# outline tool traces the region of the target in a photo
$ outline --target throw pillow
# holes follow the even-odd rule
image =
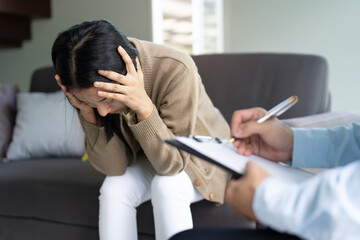
[[[80,124],[76,111],[68,101],[62,91],[52,93],[19,93],[17,96],[17,113],[13,136],[11,143],[7,152],[5,161],[14,161],[24,159],[48,157],[81,157],[84,152],[84,133]]]
[[[15,123],[16,107],[16,94],[19,90],[15,84],[0,84],[0,141],[0,163],[5,156],[7,150],[10,142],[13,129]]]

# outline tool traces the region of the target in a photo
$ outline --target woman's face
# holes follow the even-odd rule
[[[101,97],[97,95],[97,92],[101,90],[101,89],[94,87],[90,87],[92,88],[82,89],[72,89],[71,92],[77,99],[83,102],[93,108],[96,108],[99,114],[103,117],[110,113],[111,114],[119,114],[127,110],[127,109],[126,105],[118,101],[112,99],[108,99]]]

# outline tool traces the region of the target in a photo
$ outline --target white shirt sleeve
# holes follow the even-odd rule
[[[321,136],[322,141],[328,142],[325,147],[315,144],[311,144],[312,140],[304,137],[301,141],[305,141],[307,145],[311,145],[321,152],[329,152],[328,147],[338,147],[341,153],[336,153],[336,157],[327,155],[331,161],[319,155],[311,154],[314,149],[310,146],[304,154],[317,157],[309,159],[303,157],[302,163],[310,163],[318,160],[324,163],[331,165],[337,163],[344,166],[326,171],[298,185],[286,183],[273,177],[268,178],[261,183],[256,191],[253,202],[253,208],[256,216],[263,224],[267,225],[276,230],[293,234],[306,239],[322,240],[343,239],[360,239],[360,161],[353,158],[356,157],[360,159],[359,148],[357,143],[359,135],[357,131],[354,133],[345,133],[345,131],[352,131],[355,129],[351,128],[346,130],[343,129],[331,130],[330,134],[334,137],[334,132],[340,132],[340,136],[348,138],[346,141],[340,141],[339,138],[329,140]],[[336,159],[344,157],[346,161]],[[298,151],[297,159],[302,153]],[[348,161],[353,163],[345,165]],[[355,130],[360,130],[357,125]],[[333,145],[339,142],[339,146]]]
[[[253,207],[255,214],[259,221],[281,232],[287,232],[308,239],[320,240],[345,239],[349,240],[360,238],[360,160],[346,166],[327,171],[299,185],[291,185],[275,178],[270,177],[261,183],[256,191],[253,203]]]

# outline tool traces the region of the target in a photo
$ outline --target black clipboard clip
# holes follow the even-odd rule
[[[215,137],[208,136],[194,135],[189,135],[189,138],[193,138],[195,140],[199,142],[213,142],[220,143],[221,145],[222,141],[219,138]]]

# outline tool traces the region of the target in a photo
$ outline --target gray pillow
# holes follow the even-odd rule
[[[59,91],[54,93],[18,93],[17,98],[17,113],[13,136],[4,161],[14,161],[34,158],[51,157],[81,157],[84,153],[84,133],[80,124],[76,111],[67,100],[63,92]]]

